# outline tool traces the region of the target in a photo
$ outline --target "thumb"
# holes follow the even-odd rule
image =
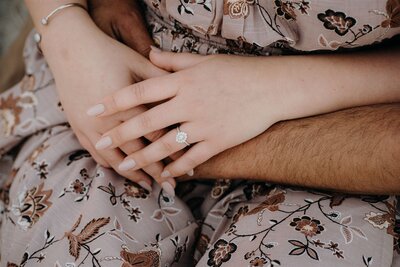
[[[149,56],[151,62],[156,66],[170,72],[174,72],[182,70],[191,67],[204,61],[210,58],[206,56],[190,53],[183,53],[165,52],[151,45],[151,50]]]

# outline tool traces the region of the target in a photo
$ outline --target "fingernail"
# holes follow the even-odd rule
[[[136,163],[133,159],[127,159],[125,160],[118,166],[119,170],[124,171],[126,171],[135,167]]]
[[[152,187],[151,185],[144,181],[139,181],[138,184],[143,188],[150,192],[152,192]]]
[[[110,146],[111,146],[112,142],[111,138],[108,136],[102,138],[96,143],[95,147],[97,150],[101,150],[106,148]]]
[[[161,53],[162,51],[162,50],[152,45],[150,47],[153,52],[157,53]]]
[[[167,171],[163,171],[161,174],[161,177],[164,178],[166,178],[171,176],[170,172],[166,170]]]
[[[187,173],[188,176],[193,176],[194,174],[194,170],[192,169],[188,172]]]
[[[168,182],[166,181],[162,183],[161,186],[164,192],[168,194],[169,196],[173,197],[175,196],[175,192],[174,187]]]
[[[97,116],[103,113],[104,113],[105,109],[105,106],[102,104],[98,104],[94,106],[93,106],[87,110],[87,115],[92,116]]]

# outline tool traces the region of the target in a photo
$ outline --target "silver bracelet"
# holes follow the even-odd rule
[[[78,7],[84,9],[85,11],[87,10],[85,6],[81,4],[77,3],[70,3],[68,4],[64,4],[58,7],[51,12],[45,17],[42,18],[40,22],[41,22],[41,24],[45,26],[49,24],[50,18],[56,14],[57,13],[67,8],[72,7]],[[40,33],[36,32],[34,35],[34,39],[38,46],[39,51],[41,52],[40,43],[42,38],[41,37]]]

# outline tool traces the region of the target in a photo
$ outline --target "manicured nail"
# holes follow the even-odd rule
[[[194,170],[192,169],[188,172],[187,173],[188,176],[193,176],[194,174]]]
[[[102,104],[98,104],[94,106],[93,106],[87,110],[87,115],[92,116],[97,116],[103,114],[105,110],[105,106]]]
[[[112,145],[112,141],[110,137],[108,136],[102,138],[96,143],[95,147],[97,150],[101,150],[106,148]]]
[[[171,176],[170,172],[166,170],[162,172],[161,175],[162,178],[166,178]]]
[[[124,171],[130,170],[131,169],[135,167],[136,163],[133,159],[127,159],[125,160],[118,166],[119,170]]]
[[[175,192],[174,187],[168,182],[166,181],[162,183],[161,186],[164,192],[168,194],[169,196],[173,197],[175,196]]]
[[[143,188],[150,192],[152,192],[152,187],[151,185],[144,181],[139,181],[138,184]]]
[[[153,52],[157,53],[161,53],[162,51],[162,50],[152,45],[150,47]]]

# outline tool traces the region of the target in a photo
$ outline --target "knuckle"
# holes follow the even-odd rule
[[[144,100],[145,94],[145,88],[142,83],[138,83],[133,87],[132,91],[133,90],[132,92],[135,99],[140,102],[143,100]]]
[[[157,140],[164,135],[164,131],[162,130],[157,130],[159,131],[155,131],[150,133],[145,136],[149,141],[155,141]]]
[[[124,144],[120,147],[124,153],[128,155],[133,153],[143,148],[145,146],[139,141],[137,142],[135,141]]]
[[[113,141],[114,144],[120,144],[124,143],[124,131],[122,127],[120,127],[122,126],[118,127],[111,133],[111,137]]]
[[[118,166],[120,162],[117,160],[116,160],[109,158],[108,160],[107,158],[107,163],[115,170],[119,173],[120,172],[118,168]]]
[[[119,108],[117,102],[117,97],[115,93],[109,96],[105,97],[104,101],[106,105],[108,112],[114,113],[115,112],[119,111]]]
[[[174,147],[169,141],[162,139],[159,140],[161,148],[161,149],[167,153],[170,154],[173,152],[174,152]]]
[[[151,118],[146,114],[144,113],[139,116],[139,123],[141,127],[145,130],[153,129],[152,128],[152,122]]]
[[[137,166],[135,167],[143,167],[147,166],[151,163],[146,154],[142,152],[144,151],[139,151],[129,156],[129,158],[133,159],[136,162]]]
[[[151,176],[153,177],[157,177],[161,174],[162,170],[162,167],[158,167],[156,163],[154,163],[142,169]]]
[[[198,159],[198,158],[191,155],[187,155],[185,158],[185,160],[183,164],[182,163],[182,167],[184,166],[188,166],[189,168],[193,168],[198,165],[199,160]]]

